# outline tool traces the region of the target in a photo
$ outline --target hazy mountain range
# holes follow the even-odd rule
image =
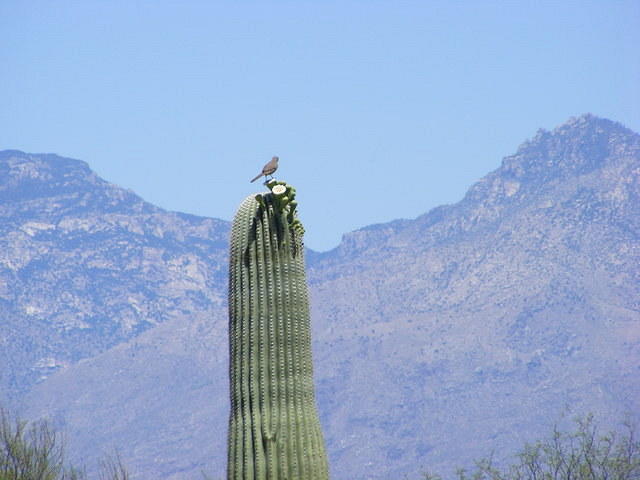
[[[617,123],[585,114],[549,131],[542,130],[473,186],[459,203],[439,207],[415,219],[370,226],[346,235],[337,249],[324,253],[307,252],[318,401],[329,453],[332,476],[335,480],[368,478],[397,479],[425,468],[447,473],[493,451],[499,459],[544,433],[564,415],[594,412],[601,425],[612,427],[627,414],[640,419],[640,136]],[[27,418],[47,416],[66,432],[74,456],[90,462],[115,446],[138,479],[197,479],[201,470],[223,479],[228,409],[226,286],[228,222],[161,210],[132,193],[98,178],[83,161],[8,150],[0,153],[0,399]]]

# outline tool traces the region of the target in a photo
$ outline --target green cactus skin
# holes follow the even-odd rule
[[[248,196],[238,209],[232,226],[229,271],[230,384],[231,402],[228,443],[228,480],[328,480],[328,464],[314,394],[308,293],[305,274],[302,238],[304,230],[295,213],[295,190],[284,182],[270,181],[267,185],[272,191],[278,184],[283,186],[270,193]]]

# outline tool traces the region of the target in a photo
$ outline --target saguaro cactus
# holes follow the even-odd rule
[[[234,219],[231,237],[229,289],[230,365],[231,408],[228,443],[228,480],[305,480],[328,479],[327,459],[315,402],[312,369],[309,305],[304,266],[304,253],[302,243],[303,228],[296,215],[295,189],[283,182],[270,181],[270,193],[249,196],[242,203]]]

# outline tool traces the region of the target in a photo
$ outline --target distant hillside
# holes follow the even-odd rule
[[[381,469],[398,479],[408,466],[431,465],[443,471],[494,451],[498,456],[538,434],[564,413],[593,411],[608,420],[640,411],[640,136],[611,121],[583,115],[550,132],[542,131],[503,161],[501,167],[475,184],[460,203],[437,208],[414,220],[373,226],[346,235],[339,247],[311,269],[314,313],[321,331],[317,362],[321,396],[335,463],[348,466],[344,478],[359,478],[368,462],[376,458],[386,466]]]
[[[498,459],[545,433],[561,415],[592,411],[605,428],[629,414],[640,414],[640,136],[614,122],[588,115],[572,119],[550,132],[541,131],[472,187],[461,202],[437,208],[415,219],[372,226],[347,234],[337,249],[309,258],[317,390],[334,479],[399,478],[425,468],[446,473],[494,451]],[[2,331],[2,362],[9,360],[12,394],[26,416],[48,415],[65,428],[77,456],[91,459],[116,444],[139,479],[194,479],[202,469],[221,477],[226,462],[227,384],[225,222],[166,213],[93,176],[83,163],[51,157],[0,152],[1,189],[12,188],[11,207],[0,206],[2,252],[0,297],[9,319],[8,336]],[[68,162],[85,173],[53,193],[27,185]],[[50,356],[55,372],[39,369],[35,363]],[[5,171],[32,171],[27,177],[14,173],[6,183]],[[38,376],[47,378],[32,387]]]
[[[0,378],[0,392],[14,396],[59,370],[132,338],[151,327],[172,318],[183,317],[186,312],[205,315],[226,301],[226,266],[228,222],[165,211],[144,201],[133,193],[102,180],[91,171],[86,163],[53,155],[34,155],[16,151],[2,151],[0,155],[0,299],[3,327],[0,365],[7,365]]]

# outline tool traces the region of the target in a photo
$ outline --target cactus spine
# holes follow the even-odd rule
[[[271,180],[268,184],[271,193],[249,196],[243,201],[234,219],[231,236],[229,290],[230,364],[231,407],[228,443],[228,480],[328,480],[327,459],[315,401],[312,371],[309,306],[302,242],[303,228],[296,216],[295,189],[285,183]]]

